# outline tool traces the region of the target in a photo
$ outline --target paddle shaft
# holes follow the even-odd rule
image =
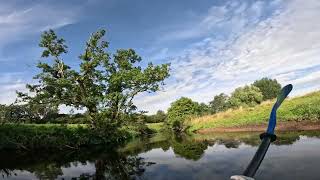
[[[260,145],[257,151],[247,168],[244,172],[243,174],[244,176],[253,177],[255,174],[260,165],[263,160],[271,142],[272,141],[270,136],[264,136]]]

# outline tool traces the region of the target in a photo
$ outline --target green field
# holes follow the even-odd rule
[[[164,126],[164,123],[160,122],[161,123],[147,123],[147,127],[153,131],[156,132],[160,132],[162,128],[163,130]]]
[[[275,100],[264,102],[261,104],[252,108],[241,108],[224,112],[206,116],[198,117],[191,119],[189,123],[190,128],[188,130],[192,132],[201,129],[209,128],[228,127],[236,127],[257,124],[264,124],[268,122],[270,112],[272,107]],[[288,99],[282,104],[277,113],[278,121],[316,121],[320,120],[320,90],[303,96]]]

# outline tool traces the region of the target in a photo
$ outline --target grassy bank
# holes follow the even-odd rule
[[[123,141],[125,137],[129,137],[131,135],[127,132],[122,130],[118,132],[123,134],[117,134],[109,132],[98,132],[91,129],[87,126],[82,124],[77,125],[73,124],[68,125],[50,124],[4,124],[0,126],[0,150],[11,149],[36,150],[34,149],[77,149],[81,147],[89,146],[102,145],[111,145],[118,142]]]
[[[148,123],[146,124],[148,128],[154,132],[160,132],[164,127],[164,123],[160,122],[161,123]]]
[[[201,117],[194,118],[190,120],[190,126],[189,131],[196,131],[201,129],[212,128],[216,128],[241,127],[250,125],[265,124],[268,122],[269,116],[270,111],[275,100],[271,100],[273,101],[268,101],[261,104],[252,108],[241,108],[234,110],[229,110],[225,112],[215,114]],[[282,122],[299,121],[320,121],[320,91],[317,92],[311,93],[303,96],[290,99],[287,100],[282,104],[277,113],[278,121]]]

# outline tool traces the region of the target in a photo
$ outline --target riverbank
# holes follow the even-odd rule
[[[260,131],[265,130],[266,126],[268,122],[270,111],[273,105],[275,100],[271,100],[254,107],[241,108],[232,110],[233,109],[229,109],[228,111],[206,116],[192,118],[188,123],[189,127],[187,131],[192,132],[221,131],[235,132],[236,131]],[[284,102],[277,112],[278,125],[277,129],[281,130],[320,130],[320,90],[306,95],[289,99]]]
[[[319,130],[320,132],[320,121],[313,122],[309,121],[297,122],[299,121],[293,121],[289,122],[279,122],[276,127],[276,131],[308,131]],[[215,132],[263,132],[267,129],[267,124],[257,124],[255,125],[251,125],[236,127],[226,127],[210,128],[206,128],[195,131],[197,132],[195,133],[204,134]]]
[[[117,131],[105,130],[94,130],[90,128],[84,124],[70,124],[66,125],[58,124],[2,124],[0,127],[0,150],[22,150],[26,151],[33,150],[54,150],[77,149],[84,147],[102,146],[111,147],[116,147],[116,145],[120,144],[126,140],[132,138],[132,134],[126,129],[121,129]]]

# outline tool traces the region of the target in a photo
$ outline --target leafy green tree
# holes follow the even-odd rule
[[[5,108],[4,113],[4,117],[7,122],[15,123],[19,123],[29,121],[33,118],[30,112],[25,105],[18,105],[12,104],[8,106],[3,107]]]
[[[41,123],[45,123],[51,120],[59,114],[59,111],[57,106],[50,106],[50,104],[43,104],[30,103],[23,105],[25,106],[27,111],[28,111],[29,116],[29,120],[32,122]]]
[[[253,85],[259,88],[262,93],[263,97],[263,100],[266,100],[276,98],[278,93],[281,91],[281,84],[278,83],[276,79],[271,79],[264,77],[266,78],[263,78],[254,82]]]
[[[200,103],[199,106],[199,115],[205,115],[210,113],[210,109],[208,105],[204,103]]]
[[[52,29],[42,34],[39,46],[45,49],[42,54],[42,58],[49,58],[53,61],[45,62],[39,62],[37,66],[42,72],[33,78],[38,80],[38,84],[32,85],[28,84],[27,87],[33,96],[29,96],[29,94],[18,92],[19,101],[35,104],[51,104],[51,106],[67,105],[76,108],[85,108],[88,112],[87,117],[93,127],[101,126],[116,127],[120,126],[127,114],[136,110],[136,106],[132,102],[134,97],[141,92],[154,92],[158,90],[163,83],[163,80],[169,76],[169,64],[155,65],[150,63],[144,68],[138,65],[142,59],[133,49],[118,49],[115,54],[110,54],[107,50],[109,43],[103,40],[105,34],[105,30],[100,30],[92,34],[86,44],[84,53],[79,56],[79,67],[72,67],[67,65],[61,56],[67,52],[67,47],[64,39],[58,38],[56,34]]]
[[[263,99],[263,96],[259,88],[256,87],[252,85],[251,86],[245,85],[247,86],[237,88],[231,95],[229,102],[231,106],[231,107],[248,106],[254,106],[261,103]]]
[[[172,128],[177,131],[182,131],[186,128],[185,125],[185,120],[191,116],[198,115],[199,115],[201,111],[198,103],[191,100],[190,98],[183,97],[170,104],[172,105],[171,106],[168,110],[167,124]]]
[[[224,111],[228,108],[229,108],[230,104],[229,106],[229,97],[225,94],[224,93],[220,93],[219,95],[214,96],[214,98],[210,103],[209,101],[209,105],[211,113],[215,113],[219,112]]]
[[[33,104],[12,104],[10,105],[0,105],[0,122],[4,123],[8,122],[15,123],[30,122],[43,123],[47,122],[52,115],[54,115],[58,114],[58,109],[54,109],[48,106],[39,105]]]
[[[164,111],[160,110],[159,110],[155,113],[157,114],[150,115],[146,115],[145,117],[145,121],[149,123],[155,123],[164,122],[166,120],[167,116],[167,115]]]

